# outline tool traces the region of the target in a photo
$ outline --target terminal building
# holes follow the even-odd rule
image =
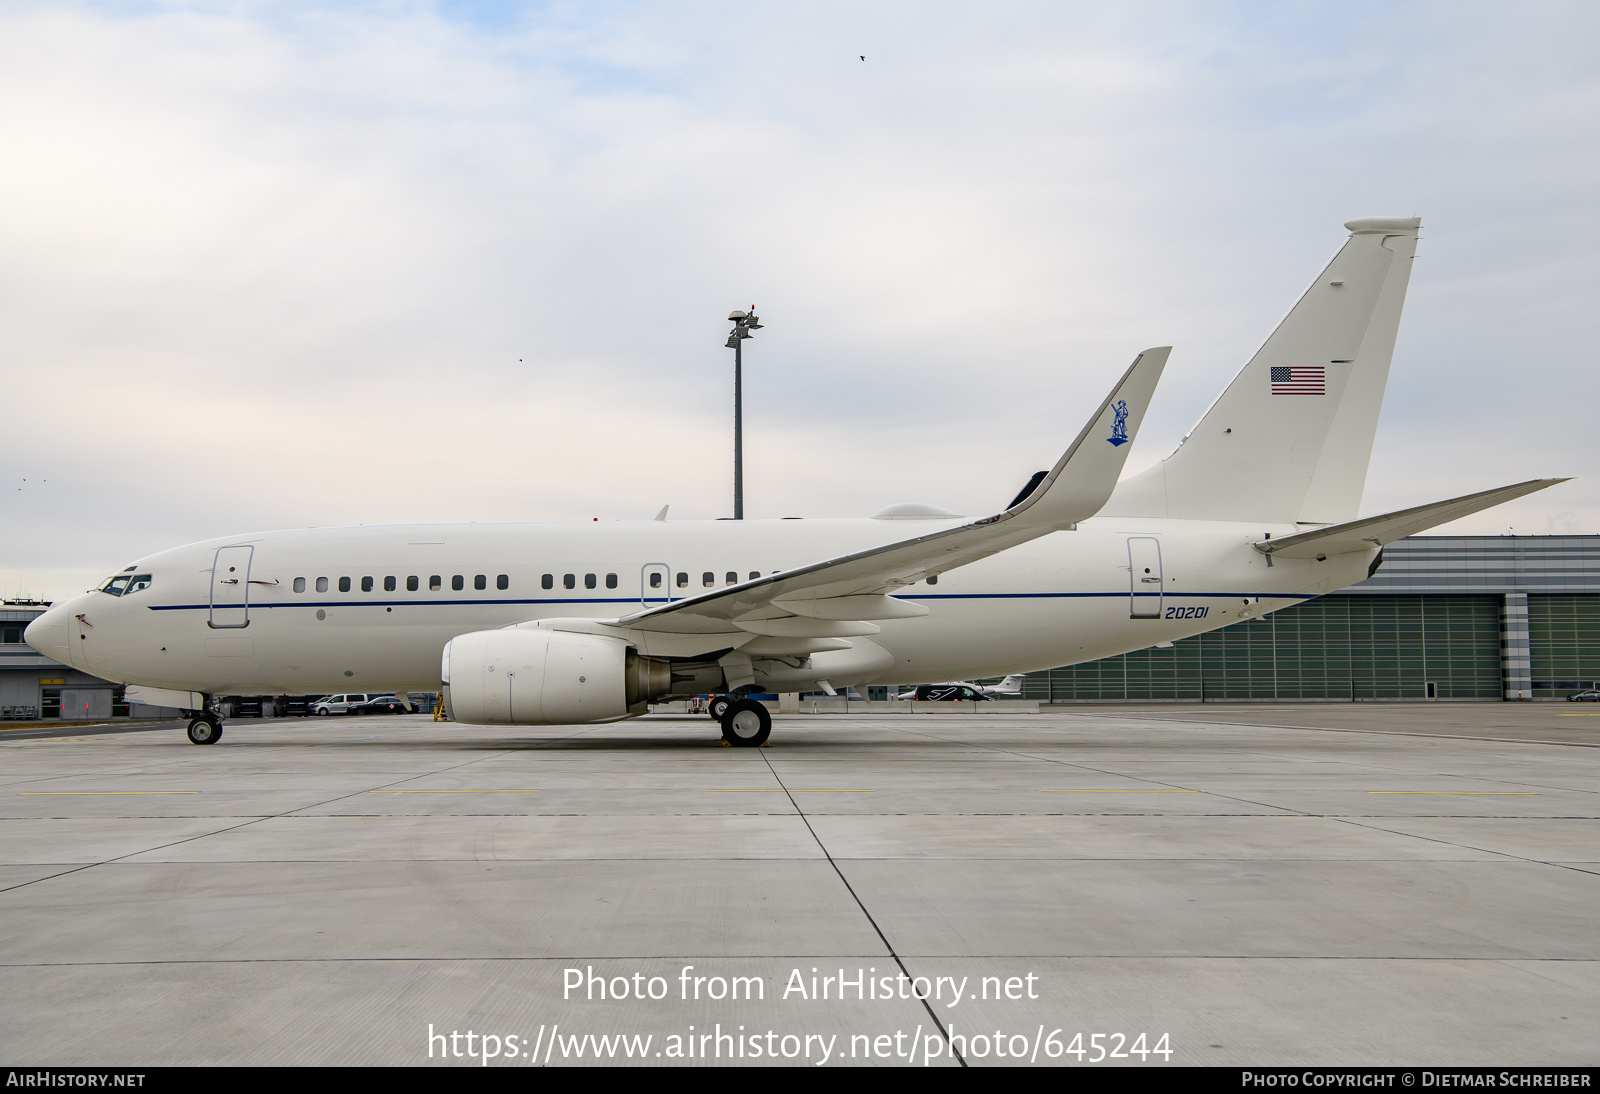
[[[1049,702],[1317,700],[1330,701],[1487,701],[1556,699],[1600,686],[1600,536],[1417,537],[1390,543],[1373,578],[1342,591],[1161,647],[1031,674],[1025,679],[1022,698]],[[127,706],[118,687],[38,655],[22,642],[23,629],[48,606],[34,601],[0,604],[0,718],[102,720],[114,718],[176,716],[177,712]]]

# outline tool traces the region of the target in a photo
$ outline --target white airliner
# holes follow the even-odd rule
[[[1166,346],[1141,352],[1050,472],[1041,472],[1006,510],[975,521],[928,505],[895,505],[864,519],[355,527],[253,533],[183,546],[138,560],[98,589],[54,606],[25,631],[37,651],[128,688],[129,698],[188,710],[190,740],[213,744],[222,733],[213,695],[443,690],[454,720],[475,725],[599,724],[644,713],[649,702],[713,692],[735,696],[720,721],[731,745],[756,746],[769,736],[771,717],[748,693],[939,682],[1037,670],[1150,647],[1273,611],[1363,580],[1379,565],[1383,544],[1565,480],[1535,480],[1380,516],[1356,519],[1420,225],[1419,218],[1361,218],[1334,259],[1177,449],[1162,462],[1119,483],[1126,456],[1169,356]]]

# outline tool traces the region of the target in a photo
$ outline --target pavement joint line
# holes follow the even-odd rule
[[[541,793],[539,789],[471,789],[455,790],[433,789],[374,789],[366,792],[372,794],[477,794],[500,793]]]
[[[1370,794],[1383,795],[1437,795],[1460,796],[1540,796],[1539,792],[1493,792],[1471,791],[1366,791]]]
[[[1202,724],[1230,726],[1243,729],[1280,729],[1353,734],[1372,734],[1382,736],[1405,736],[1425,739],[1458,740],[1476,742],[1565,747],[1600,748],[1600,743],[1546,741],[1534,739],[1489,737],[1436,733],[1424,733],[1412,731],[1288,725],[1273,723],[1234,722],[1221,720],[1193,719]],[[1154,721],[1173,722],[1174,718],[1139,712],[1141,717],[1147,717]],[[1086,714],[1068,714],[1072,717],[1094,717]]]
[[[1205,793],[1205,791],[1190,789],[1040,789],[1039,793],[1072,793],[1137,794],[1170,793]]]
[[[1379,954],[1207,953],[1149,955],[1117,952],[1038,953],[1022,954],[1001,952],[993,953],[933,953],[909,955],[926,960],[952,961],[1017,959],[1068,961],[1294,961],[1391,963],[1396,962],[1456,962],[1529,965],[1596,964],[1596,958],[1507,955],[1405,955]],[[641,960],[637,954],[597,954],[538,956],[502,955],[283,957],[227,958],[171,958],[112,961],[0,962],[0,968],[136,967],[178,965],[383,964],[473,961],[510,963]],[[870,960],[878,956],[869,954],[798,953],[769,955],[771,960],[782,962],[798,960]],[[650,956],[645,960],[680,961],[706,957],[703,953],[665,953]]]
[[[705,791],[709,793],[785,793],[789,794],[798,793],[874,793],[874,789],[842,789],[822,788],[796,789],[780,788],[757,788],[753,789],[735,788],[719,789],[715,788]]]
[[[910,974],[903,960],[856,891],[796,800],[785,790],[788,800],[847,891],[867,919],[874,932],[878,935],[889,955],[904,975],[910,978]],[[941,1035],[950,1054],[965,1069],[968,1065],[963,1054],[956,1051],[949,1033],[928,999],[924,997],[920,1001]],[[782,778],[773,765],[769,756],[762,752],[761,758],[779,785],[783,786]]]

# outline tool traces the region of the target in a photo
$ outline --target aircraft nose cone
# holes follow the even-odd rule
[[[69,633],[66,623],[68,617],[62,605],[51,608],[28,624],[23,635],[25,643],[40,654],[70,665]]]

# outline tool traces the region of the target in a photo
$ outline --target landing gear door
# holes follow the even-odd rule
[[[641,602],[644,607],[651,607],[669,602],[671,598],[670,567],[663,563],[645,564],[642,569],[641,582]]]
[[[1135,618],[1160,618],[1163,610],[1163,579],[1159,541],[1152,537],[1131,537],[1127,540],[1130,563],[1130,617]]]
[[[217,549],[215,557],[211,587],[209,626],[214,629],[242,628],[248,626],[248,599],[250,566],[253,553],[253,546],[234,546]]]

